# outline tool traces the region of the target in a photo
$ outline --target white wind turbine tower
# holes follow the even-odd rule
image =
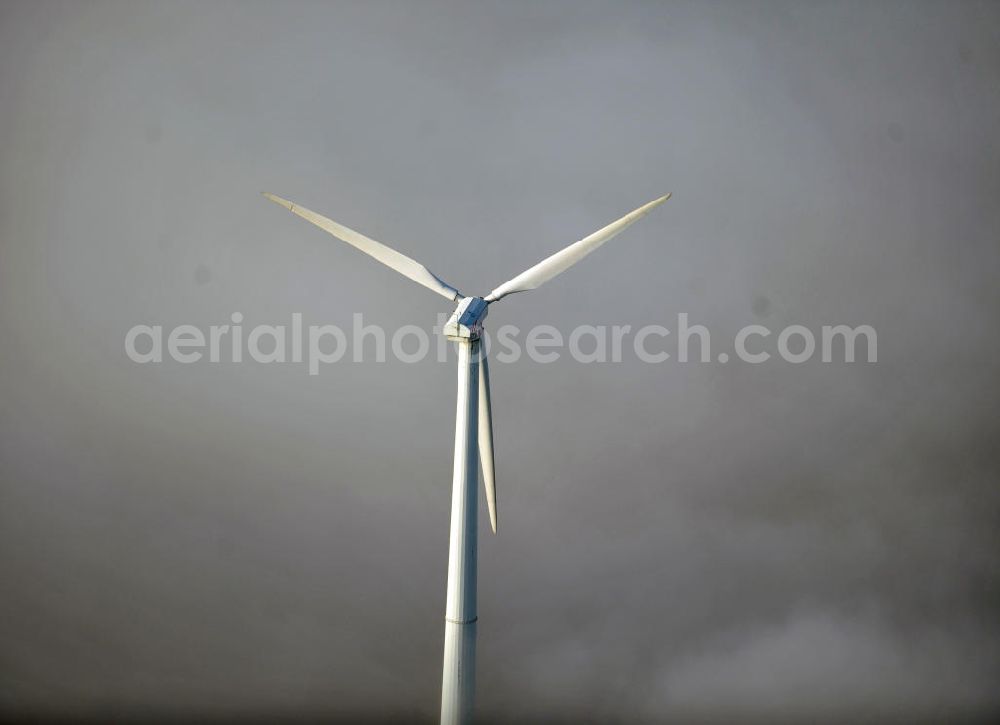
[[[557,252],[498,287],[484,297],[466,297],[418,262],[374,240],[294,203],[265,192],[264,196],[407,277],[458,304],[443,330],[445,336],[458,345],[458,377],[454,458],[441,710],[441,725],[464,723],[471,721],[475,684],[475,657],[477,610],[477,470],[481,462],[486,497],[493,533],[497,532],[497,513],[489,375],[486,356],[480,351],[480,340],[489,305],[512,293],[534,289],[564,271],[669,198],[668,194],[644,205],[605,227]]]

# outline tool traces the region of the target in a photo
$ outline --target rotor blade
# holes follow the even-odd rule
[[[453,301],[462,297],[460,293],[435,275],[423,265],[397,251],[310,210],[267,192],[262,192],[265,197],[321,228],[335,237],[353,246],[410,279]]]
[[[513,293],[534,289],[566,270],[594,250],[671,197],[670,193],[650,202],[583,239],[568,246],[496,288],[485,299],[490,303]]]
[[[479,384],[478,419],[478,446],[486,497],[493,533],[497,534],[497,512],[491,404],[489,373],[487,358],[485,350],[481,345]]]

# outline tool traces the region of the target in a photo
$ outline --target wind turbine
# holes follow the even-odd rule
[[[465,296],[416,261],[391,248],[310,210],[264,191],[264,196],[421,285],[458,304],[441,332],[458,347],[457,398],[444,653],[440,722],[444,725],[466,723],[471,720],[475,685],[475,660],[477,609],[477,558],[478,468],[481,463],[486,498],[492,531],[497,533],[497,510],[489,375],[487,359],[479,347],[488,306],[508,295],[536,288],[564,271],[671,197],[670,193],[644,205],[588,236],[560,250],[496,288],[485,297]]]

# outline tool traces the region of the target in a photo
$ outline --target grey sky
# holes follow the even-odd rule
[[[449,305],[260,198],[266,188],[412,254],[462,291],[483,293],[556,249],[668,190],[674,199],[555,282],[497,305],[490,324],[667,324],[685,311],[723,343],[745,324],[872,324],[879,332],[878,364],[598,364],[518,362],[493,369],[501,536],[481,540],[478,710],[485,719],[714,720],[985,715],[1000,706],[997,419],[1000,291],[1000,8],[994,3],[146,3],[0,2],[0,583],[0,711],[86,716],[275,714],[435,718],[438,703],[453,426],[454,366],[436,363],[332,364],[316,378],[294,365],[133,365],[121,343],[132,324],[222,324],[237,310],[249,325],[286,323],[292,313],[349,328],[354,311],[387,328],[433,322]]]

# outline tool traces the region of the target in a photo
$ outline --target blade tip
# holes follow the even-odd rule
[[[293,204],[289,201],[269,192],[264,191],[260,193],[265,197],[265,198],[290,210],[292,209]]]

